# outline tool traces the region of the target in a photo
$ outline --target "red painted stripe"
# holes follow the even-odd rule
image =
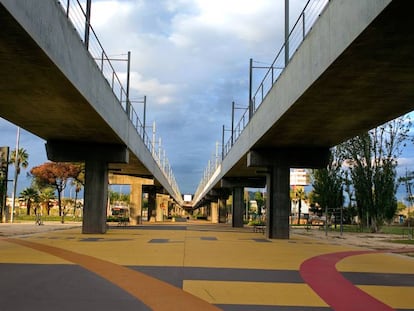
[[[347,257],[364,254],[378,253],[374,251],[351,251],[347,252],[332,253],[314,257],[307,260],[302,263],[300,269],[300,273],[304,281],[330,306],[335,310],[340,311],[359,310],[363,311],[372,310],[378,311],[387,310],[394,310],[389,306],[369,295],[355,286],[349,281],[343,277],[341,273],[337,271],[335,266],[337,262]]]

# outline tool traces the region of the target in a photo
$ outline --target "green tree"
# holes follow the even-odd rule
[[[331,152],[328,164],[326,168],[313,170],[312,175],[313,182],[312,183],[314,189],[313,200],[319,204],[319,205],[325,213],[326,218],[328,221],[328,214],[338,208],[342,207],[344,202],[343,193],[342,159],[341,159],[339,150],[336,147],[331,149]]]
[[[108,195],[109,195],[110,203],[113,204],[118,202],[122,202],[129,203],[130,199],[130,198],[129,194],[120,193],[112,190],[109,190]]]
[[[408,116],[403,116],[351,139],[340,145],[342,152],[350,171],[350,175],[355,193],[358,215],[362,221],[361,226],[365,225],[370,228],[372,232],[377,232],[384,222],[392,219],[396,213],[397,207],[396,193],[397,187],[396,173],[397,159],[400,155],[408,137],[408,133],[411,126],[411,122]]]
[[[254,199],[257,203],[258,209],[258,214],[261,215],[261,210],[264,206],[265,205],[265,201],[263,195],[263,193],[259,191],[256,191],[254,195]]]
[[[20,192],[20,194],[19,198],[25,201],[26,205],[26,214],[29,215],[30,215],[31,208],[33,203],[38,203],[39,201],[39,194],[37,190],[35,188],[29,187],[30,188],[25,188],[24,190]],[[36,210],[35,213],[36,215]]]

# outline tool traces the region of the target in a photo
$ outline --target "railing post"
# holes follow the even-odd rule
[[[144,101],[143,116],[143,138],[145,137],[145,133],[146,121],[146,96],[144,96]]]
[[[285,67],[286,67],[289,61],[289,0],[285,0]]]
[[[103,73],[104,67],[104,51],[102,51],[101,56],[101,73]]]
[[[69,18],[69,14],[70,4],[70,0],[67,0],[66,16],[68,18]]]
[[[130,88],[130,65],[131,53],[132,52],[128,51],[127,66],[127,77],[126,94],[126,112],[129,118],[130,114],[131,106],[129,94]]]
[[[272,63],[271,71],[271,75],[272,85],[274,84],[274,68]]]
[[[161,137],[159,137],[158,153],[158,162],[161,167]]]
[[[224,139],[225,129],[225,125],[223,125],[222,130],[222,160],[224,160]]]
[[[215,169],[217,169],[218,165],[218,154],[219,142],[216,142],[216,146],[215,161]]]
[[[250,120],[253,114],[252,103],[252,78],[253,64],[253,60],[254,59],[250,58],[249,71],[249,120]]]
[[[262,83],[261,90],[261,96],[263,102],[264,99],[264,86]]]
[[[84,40],[86,48],[89,50],[89,41],[90,25],[91,7],[91,0],[87,0],[86,5],[86,12],[85,31]]]
[[[305,13],[303,10],[303,16],[302,20],[303,18],[302,22],[303,24],[302,29],[302,33],[303,37],[302,40],[304,40],[306,32],[305,23]]]
[[[235,107],[235,103],[233,100],[232,105],[232,114],[231,131],[231,146],[233,146],[234,142],[234,113]]]
[[[155,138],[156,128],[155,121],[153,122],[152,133],[152,152],[154,158],[155,156]]]

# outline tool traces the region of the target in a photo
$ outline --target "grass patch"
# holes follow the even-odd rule
[[[14,221],[16,222],[20,222],[22,221],[26,222],[31,221],[35,222],[36,219],[34,215],[19,215],[14,217]],[[58,221],[59,223],[62,219],[62,217],[60,216],[53,216],[43,215],[41,218],[43,222],[54,221]],[[82,218],[78,217],[77,216],[74,220],[73,216],[65,216],[65,222],[68,221],[82,221]]]
[[[389,242],[399,244],[410,245],[414,245],[414,240],[390,240],[386,241]]]

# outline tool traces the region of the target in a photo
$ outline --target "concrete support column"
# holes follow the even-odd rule
[[[243,224],[244,206],[244,197],[243,199],[244,192],[244,188],[242,187],[234,187],[232,191],[233,202],[232,209],[232,227],[243,227],[244,223]]]
[[[218,202],[211,202],[210,206],[211,208],[211,222],[214,223],[219,223],[219,211]]]
[[[105,233],[107,229],[106,226],[106,218],[108,191],[108,164],[101,161],[87,160],[85,163],[85,182],[83,216],[83,222],[82,233]]]
[[[152,221],[155,222],[156,210],[156,188],[155,186],[153,187],[148,187],[148,221]]]
[[[210,200],[206,206],[206,212],[207,220],[210,220],[211,222],[211,202]]]
[[[266,201],[267,219],[266,236],[271,239],[289,239],[289,219],[291,203],[290,200],[290,168],[286,165],[281,165],[277,166],[273,166],[270,170],[269,174],[267,174],[268,198]]]
[[[319,168],[326,167],[329,157],[329,148],[295,148],[264,150],[250,150],[247,156],[247,167],[258,167],[265,168],[267,189],[268,198],[266,202],[267,223],[266,230],[266,237],[273,239],[289,239],[289,217],[291,204],[290,199],[290,167],[303,168]]]
[[[219,219],[219,223],[226,223],[227,221],[227,212],[226,199],[219,199],[218,202],[218,207]]]
[[[129,186],[131,186],[130,199],[130,217],[129,217],[131,226],[132,225],[136,225],[140,223],[141,222],[142,206],[142,184],[140,183],[133,183]]]
[[[166,217],[168,213],[169,199],[169,195],[161,194],[157,194],[156,197],[156,220],[157,222],[161,222],[164,221],[164,214]]]
[[[57,162],[85,162],[85,176],[84,199],[83,224],[82,233],[106,233],[106,220],[108,184],[108,163],[128,163],[129,159],[129,154],[126,146],[120,145],[86,143],[76,143],[72,141],[48,141],[46,145],[46,151],[49,160]]]
[[[162,222],[164,220],[163,217],[163,213],[164,203],[163,198],[159,195],[157,195],[156,198],[156,217],[155,215],[156,222]]]

